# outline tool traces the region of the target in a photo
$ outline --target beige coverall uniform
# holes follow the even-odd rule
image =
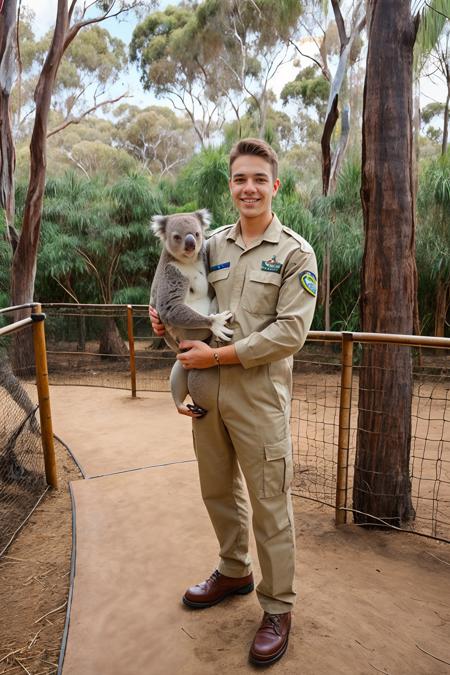
[[[203,370],[213,403],[205,417],[193,421],[194,445],[198,462],[202,495],[220,545],[219,572],[230,577],[243,577],[251,572],[251,564],[248,549],[248,511],[241,470],[246,481],[253,512],[253,526],[262,576],[257,592],[261,607],[270,614],[291,611],[295,598],[294,582],[295,542],[290,485],[293,473],[291,440],[289,427],[293,356],[303,345],[314,315],[317,272],[315,255],[310,245],[301,237],[286,227],[275,216],[261,238],[246,248],[240,233],[239,223],[214,230],[208,242],[210,272],[208,278],[216,293],[219,313],[229,309],[233,314],[233,341],[241,364]]]

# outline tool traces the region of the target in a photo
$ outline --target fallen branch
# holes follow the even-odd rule
[[[444,560],[433,554],[429,552],[427,552],[427,554],[434,558],[442,563],[447,565],[450,566],[450,562]]]
[[[35,624],[37,623],[43,619],[49,616],[49,615],[59,611],[64,608],[67,604],[67,601],[65,601],[62,605],[53,610],[50,611],[42,616],[34,622]]]
[[[195,638],[196,640],[196,638],[188,633],[184,628],[184,627],[181,626],[181,630],[189,637],[194,640]]]
[[[23,648],[20,648],[10,652],[0,659],[0,663],[8,658],[8,657],[13,655],[21,651],[22,651]]]
[[[15,657],[15,660],[18,664],[27,674],[27,675],[31,675],[30,671],[21,663],[17,657]]]
[[[376,670],[376,671],[384,674],[385,675],[389,675],[389,673],[387,671],[379,669],[369,662],[368,661],[369,666],[370,666]]]
[[[450,662],[442,659],[434,655],[426,650],[422,648],[416,643],[416,646],[419,650],[435,659],[436,660],[450,666]]]

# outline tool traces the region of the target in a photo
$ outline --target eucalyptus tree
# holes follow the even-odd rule
[[[350,133],[350,119],[349,96],[345,89],[348,70],[359,58],[362,43],[360,36],[366,22],[364,0],[358,0],[347,7],[347,12],[342,8],[346,3],[336,0],[331,0],[334,21],[328,23],[328,3],[317,0],[310,0],[308,4],[309,13],[301,23],[302,29],[317,46],[317,50],[313,55],[302,52],[302,41],[293,45],[302,58],[306,58],[311,62],[309,66],[301,70],[293,81],[285,85],[281,95],[284,101],[299,100],[305,105],[314,107],[320,124],[321,136],[322,192],[325,197],[332,195],[335,189],[339,172],[347,150]],[[334,216],[331,212],[328,227],[324,229],[325,245],[319,295],[319,306],[323,309],[325,330],[331,330],[331,245],[335,235]],[[341,117],[340,136],[333,149],[332,140],[339,117]],[[331,56],[337,56],[338,62],[334,72],[330,69],[329,61]],[[321,27],[321,19],[325,22],[326,28]],[[317,37],[317,30],[321,31],[321,37]]]
[[[284,62],[289,50],[289,38],[295,34],[302,7],[299,0],[204,0],[196,4],[171,7],[149,15],[134,31],[130,48],[131,58],[138,63],[144,88],[168,97],[176,108],[184,110],[189,117],[202,146],[206,144],[214,130],[222,126],[226,106],[231,107],[239,126],[243,107],[249,98],[258,113],[258,136],[264,136],[268,106],[270,102],[270,84]]]
[[[210,50],[211,44],[192,34],[197,31],[196,11],[194,7],[182,6],[169,6],[164,10],[150,13],[134,30],[130,46],[131,61],[137,62],[141,75],[141,79],[144,89],[155,92],[158,97],[164,96],[169,99],[176,110],[184,112],[188,117],[202,147],[206,144],[217,124],[217,114],[220,109],[221,95],[212,85],[210,74],[207,70],[207,64],[211,58]]]
[[[116,121],[114,136],[115,145],[126,150],[150,175],[163,177],[175,173],[187,160],[193,154],[195,145],[195,136],[190,123],[186,116],[176,115],[172,109],[160,106],[152,106],[142,109],[136,106],[123,104],[114,111]]]
[[[361,279],[361,298],[360,305],[362,330],[366,332],[414,334],[417,285],[417,274],[415,258],[415,207],[412,135],[412,102],[413,50],[422,15],[408,2],[369,0],[367,18],[369,40],[364,95],[361,197],[363,210],[365,239]],[[411,500],[410,459],[411,427],[411,408],[413,385],[410,349],[400,346],[375,344],[364,347],[359,382],[359,411],[353,495],[354,517],[357,523],[404,525],[415,516]]]
[[[49,48],[39,73],[34,94],[35,107],[33,128],[30,145],[30,165],[29,182],[21,226],[20,233],[13,232],[12,242],[14,251],[12,263],[11,282],[11,300],[14,305],[29,303],[33,298],[46,172],[47,138],[49,131],[49,120],[52,97],[56,86],[59,69],[67,51],[82,30],[101,23],[111,17],[116,17],[146,4],[144,0],[72,0],[57,0],[56,21]],[[0,16],[3,22],[2,29],[10,38],[1,45],[0,59],[10,82],[15,69],[14,35],[16,34],[16,18],[8,13],[10,6],[16,3],[12,2],[1,3]],[[0,205],[7,204],[14,189],[12,170],[4,173],[3,162],[14,154],[12,149],[13,139],[7,126],[1,126],[0,131],[0,144],[8,151],[1,155],[2,190],[5,197]],[[14,355],[16,367],[20,367],[22,359],[27,364],[28,345],[22,342],[23,334],[16,335],[16,347]],[[19,318],[24,314],[16,314],[15,318]]]

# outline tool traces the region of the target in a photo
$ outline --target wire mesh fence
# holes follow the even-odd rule
[[[17,376],[13,372],[8,355],[11,349],[12,336],[0,336],[0,557],[24,522],[47,490],[47,486],[42,448],[36,388],[31,381],[30,374],[34,369],[33,351],[27,353]],[[28,373],[27,380],[22,379],[20,370]],[[31,325],[23,330],[30,337]]]
[[[423,348],[411,354],[411,347],[397,347],[412,360],[410,401],[405,438],[399,433],[405,411],[391,403],[392,391],[386,388],[377,389],[377,384],[361,384],[366,367],[361,361],[361,351],[356,356],[352,379],[348,453],[346,460],[346,509],[355,515],[361,510],[359,524],[387,525],[450,541],[450,351]],[[339,411],[341,392],[341,366],[334,363],[320,364],[298,354],[296,363],[301,372],[294,385],[291,426],[295,461],[294,494],[334,507],[337,493],[339,441]],[[386,503],[386,498],[405,505],[405,512],[394,519]],[[358,460],[357,447],[368,444],[366,458]],[[397,370],[390,368],[382,368],[386,380],[397,375]],[[368,393],[376,405],[367,406]],[[381,503],[374,516],[373,502]],[[403,442],[404,450],[398,452]],[[362,403],[362,391],[366,402]]]
[[[131,389],[130,357],[130,339],[127,322],[128,305],[105,306],[43,305],[46,316],[49,373],[53,384],[64,384],[107,387],[122,389]],[[164,347],[164,341],[153,336],[151,330],[147,307],[133,305],[133,336],[136,367],[137,390],[142,391],[169,391],[169,376],[175,355]]]
[[[295,356],[291,423],[295,463],[294,494],[335,507],[338,475],[345,473],[345,485],[341,489],[341,509],[352,512],[358,523],[390,525],[450,541],[450,349],[416,348],[384,344],[384,354],[378,363],[365,362],[365,354],[375,353],[373,346],[355,345],[351,378],[347,431],[348,441],[344,466],[339,458],[339,446],[342,441],[341,345],[308,341],[302,351]],[[133,334],[131,343],[127,319],[127,306],[46,306],[49,370],[52,384],[74,384],[131,389],[129,346],[134,343],[137,391],[169,391],[169,376],[174,357],[161,340],[152,336],[147,307],[133,306]],[[390,513],[389,501],[402,504],[399,513]],[[398,362],[405,361],[404,376],[399,378]],[[340,341],[340,333],[333,338]]]

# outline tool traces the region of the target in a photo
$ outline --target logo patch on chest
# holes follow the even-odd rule
[[[209,271],[211,272],[220,270],[230,268],[230,261],[228,261],[216,265],[210,266]]]
[[[299,274],[299,276],[301,285],[308,293],[314,297],[316,297],[317,293],[317,280],[316,276],[313,272],[305,271]]]
[[[282,267],[282,263],[281,262],[277,262],[276,257],[274,254],[270,259],[266,261],[262,261],[261,266],[261,270],[269,272],[280,273]]]

